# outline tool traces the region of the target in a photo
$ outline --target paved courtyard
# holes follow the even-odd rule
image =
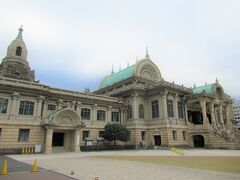
[[[101,180],[156,180],[160,179],[165,180],[171,180],[176,179],[181,180],[191,179],[198,180],[223,180],[240,179],[240,173],[226,173],[214,171],[210,171],[165,165],[150,163],[137,162],[131,161],[115,160],[96,157],[99,156],[166,156],[178,156],[178,155],[168,150],[147,150],[145,151],[115,151],[93,152],[67,153],[59,153],[44,155],[46,154],[30,155],[11,155],[12,158],[29,164],[33,163],[34,159],[37,159],[38,165],[44,168],[82,180],[94,180],[96,176]],[[240,150],[205,150],[191,149],[185,151],[185,156],[240,156]],[[71,171],[74,171],[74,175],[71,175]]]

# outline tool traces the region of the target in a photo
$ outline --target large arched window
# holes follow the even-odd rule
[[[131,105],[128,105],[127,108],[127,119],[132,119],[132,109]]]
[[[173,100],[169,99],[167,101],[167,107],[168,117],[174,117],[173,103]]]
[[[16,56],[21,56],[22,52],[22,49],[19,45],[16,49]]]
[[[139,106],[139,118],[143,119],[144,117],[144,107],[141,103]]]

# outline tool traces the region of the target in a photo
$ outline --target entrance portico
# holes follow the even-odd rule
[[[52,148],[56,146],[64,147],[65,148],[71,150],[69,151],[78,152],[80,151],[80,129],[81,129],[83,125],[81,124],[80,117],[77,113],[71,109],[66,108],[61,110],[60,110],[50,115],[46,122],[45,122],[44,126],[46,130],[45,143],[45,153],[52,153]]]

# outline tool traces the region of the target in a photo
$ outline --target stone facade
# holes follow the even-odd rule
[[[239,143],[236,133],[232,130],[231,98],[225,94],[222,87],[217,81],[209,86],[189,88],[165,81],[162,77],[160,71],[147,54],[145,58],[139,61],[129,69],[114,73],[104,78],[100,86],[99,90],[93,93],[84,93],[54,88],[35,81],[34,72],[30,68],[27,61],[27,50],[22,38],[22,30],[20,27],[18,36],[11,44],[8,49],[6,58],[4,58],[0,66],[0,147],[1,151],[7,151],[13,149],[19,150],[23,147],[32,147],[36,144],[41,144],[43,152],[48,153],[53,152],[55,147],[63,147],[71,151],[78,152],[80,148],[85,146],[85,137],[93,141],[93,145],[96,145],[98,136],[100,137],[107,123],[120,123],[126,126],[130,132],[130,140],[121,144],[134,146],[138,148],[141,142],[145,148],[152,148],[155,146],[176,146],[195,147],[218,148],[239,148]]]
[[[234,124],[238,131],[239,130],[240,132],[240,101],[235,101],[233,104],[233,114]]]

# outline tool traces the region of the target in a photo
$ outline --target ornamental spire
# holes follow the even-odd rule
[[[17,40],[18,39],[22,39],[22,31],[23,33],[22,24],[21,26],[18,30]]]
[[[146,53],[145,58],[151,59],[150,58],[150,57],[148,53],[148,49],[146,45]]]
[[[112,64],[112,73],[111,71],[112,75],[114,73],[114,69]]]

